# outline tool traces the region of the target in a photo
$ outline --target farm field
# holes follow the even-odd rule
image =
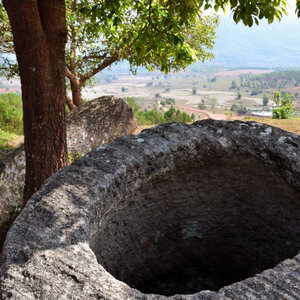
[[[105,95],[113,95],[124,98],[129,97],[134,97],[137,104],[144,110],[148,110],[155,109],[163,112],[168,110],[173,102],[175,108],[187,113],[196,120],[208,118],[219,119],[244,119],[245,115],[239,115],[235,112],[231,115],[226,114],[233,105],[242,106],[248,109],[264,109],[272,107],[272,97],[273,91],[278,89],[266,87],[260,90],[258,94],[253,95],[253,86],[257,84],[257,79],[266,74],[274,74],[274,70],[270,69],[266,70],[252,69],[235,69],[233,70],[219,70],[205,74],[191,71],[165,75],[158,73],[151,73],[139,75],[126,75],[120,76],[116,73],[106,73],[96,77],[95,86],[91,88],[86,88],[83,92],[83,97],[88,100]],[[292,132],[300,133],[300,123],[299,119],[293,120],[275,120],[267,118],[254,118],[250,116],[253,120],[267,123]],[[11,92],[21,93],[19,80],[8,81],[0,77],[0,93]],[[278,71],[280,82],[284,82],[283,89],[295,95],[300,93],[300,85],[296,84],[287,84],[286,78],[290,76],[283,73],[283,78],[280,77],[280,73]],[[300,97],[296,97],[294,103],[299,115],[300,109]],[[268,104],[263,108],[263,95],[266,94],[269,98]],[[252,81],[250,87],[243,85],[249,76]],[[22,142],[20,138],[15,142],[18,144]]]
[[[216,119],[226,119],[225,111],[229,111],[233,104],[250,109],[256,108],[261,109],[263,106],[263,95],[266,94],[269,98],[269,102],[263,109],[271,109],[272,105],[272,96],[274,89],[267,88],[255,93],[252,87],[244,86],[241,75],[259,75],[273,72],[274,70],[265,70],[246,69],[242,70],[221,71],[208,75],[204,75],[194,72],[182,72],[178,74],[173,74],[165,75],[159,74],[118,76],[115,74],[112,76],[97,78],[95,86],[91,89],[86,89],[83,93],[83,97],[87,99],[91,99],[101,95],[114,95],[118,97],[135,97],[137,103],[143,109],[153,109],[165,110],[169,109],[170,105],[163,105],[169,99],[175,100],[175,107],[190,114],[194,114],[196,119],[200,119],[213,116]],[[296,93],[298,89],[292,86],[288,86],[286,90]],[[299,106],[300,101],[296,98],[295,107]]]

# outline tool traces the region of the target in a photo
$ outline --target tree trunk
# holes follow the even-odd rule
[[[70,81],[71,85],[72,97],[74,105],[77,107],[83,104],[81,92],[81,86],[80,82],[76,77],[76,81]]]
[[[74,104],[72,99],[67,94],[66,96],[66,103],[70,111],[76,108],[76,106]]]
[[[15,49],[19,66],[22,89],[24,132],[25,139],[26,169],[24,196],[24,204],[33,193],[38,190],[49,176],[67,163],[66,133],[65,118],[65,67],[64,50],[66,39],[65,0],[2,0],[9,17],[13,34]]]

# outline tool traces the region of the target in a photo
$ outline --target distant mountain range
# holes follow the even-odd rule
[[[232,68],[280,68],[284,69],[289,68],[300,68],[300,20],[295,16],[285,16],[281,22],[275,21],[271,25],[262,20],[258,26],[254,25],[250,28],[245,26],[241,23],[236,24],[230,15],[220,17],[221,22],[217,30],[217,38],[213,52],[215,53],[215,59],[210,62],[203,63],[199,62],[189,67],[189,70],[205,73],[209,73],[221,67]],[[120,74],[129,73],[129,64],[123,61],[112,68],[113,72],[117,72]],[[139,68],[138,74],[147,72],[144,68]]]
[[[241,23],[235,24],[230,16],[223,16],[217,31],[218,38],[217,38],[214,51],[215,55],[214,63],[219,64],[223,64],[232,67],[238,66],[249,67],[291,67],[300,66],[300,20],[294,16],[284,17],[282,21],[269,24],[266,21],[260,22],[259,26],[254,25],[250,28],[245,26]]]
[[[254,25],[250,28],[243,25],[242,23],[236,24],[230,15],[220,17],[220,24],[217,30],[217,37],[214,49],[215,59],[207,63],[198,62],[188,68],[190,70],[206,74],[214,72],[221,68],[260,68],[264,69],[269,68],[275,69],[300,68],[300,18],[298,18],[291,12],[291,16],[285,16],[281,22],[275,21],[270,25],[265,21],[261,21],[258,26]],[[114,66],[101,72],[97,77],[107,74],[130,74],[128,62],[121,62]],[[138,74],[149,73],[145,68],[138,68]]]

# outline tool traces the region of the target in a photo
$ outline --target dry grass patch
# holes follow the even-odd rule
[[[246,121],[254,121],[267,124],[273,126],[278,127],[286,131],[293,132],[299,135],[300,135],[300,118],[294,119],[280,119],[262,118],[246,117],[241,120]]]

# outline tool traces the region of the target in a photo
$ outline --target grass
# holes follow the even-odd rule
[[[300,135],[300,118],[288,119],[280,119],[262,118],[250,117],[246,117],[241,120],[248,121],[253,121],[263,123],[276,127],[278,127],[286,131],[292,132],[297,134]]]
[[[10,150],[15,148],[11,143],[18,137],[17,135],[12,133],[7,132],[3,131],[0,127],[0,160],[4,158],[10,151]]]
[[[21,96],[14,93],[6,93],[8,94],[4,94],[0,95],[0,127],[3,132],[5,132],[18,135],[22,135],[23,133],[23,120],[22,103]]]
[[[13,93],[8,93],[6,94],[1,94],[0,97],[0,159],[4,158],[9,151],[9,150],[14,148],[13,141],[17,139],[18,136],[23,134],[23,126],[22,115],[23,117],[22,108],[22,101],[20,95]]]

